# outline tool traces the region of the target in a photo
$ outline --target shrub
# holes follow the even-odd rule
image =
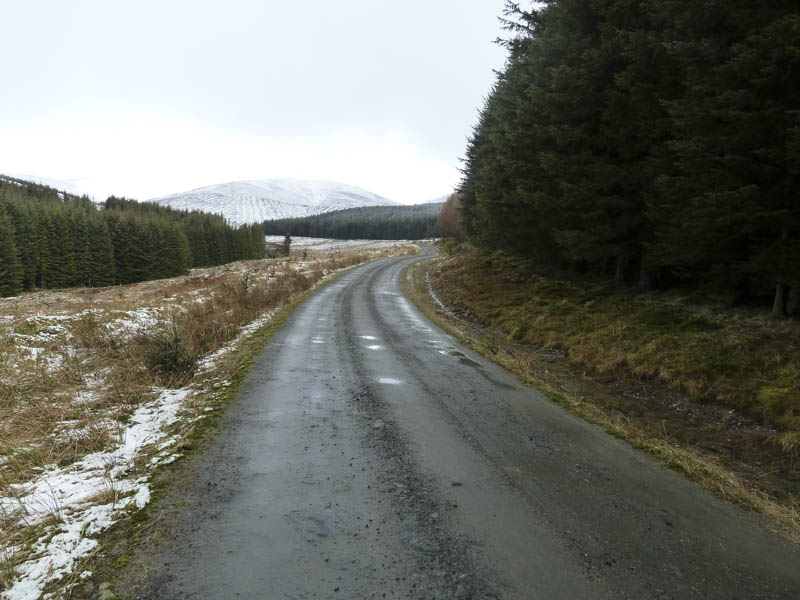
[[[176,379],[183,379],[193,374],[197,366],[198,356],[192,349],[190,344],[186,338],[181,332],[174,320],[165,329],[145,336],[144,343],[146,349],[145,362],[147,368],[163,381],[172,381]]]

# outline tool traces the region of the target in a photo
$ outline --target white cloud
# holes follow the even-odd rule
[[[457,165],[478,110],[494,79],[491,69],[501,67],[504,52],[490,43],[500,32],[496,21],[504,0],[444,0],[434,3],[415,0],[385,6],[363,0],[288,2],[239,0],[225,3],[188,1],[122,3],[87,0],[65,3],[53,0],[14,4],[0,24],[0,72],[7,86],[0,98],[0,172],[32,173],[55,178],[78,179],[99,199],[111,193],[144,199],[213,183],[245,178],[298,177],[340,180],[403,202],[422,201],[448,192],[458,180]]]

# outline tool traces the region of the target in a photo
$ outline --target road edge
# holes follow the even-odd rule
[[[439,256],[421,259],[407,266],[401,275],[403,293],[425,317],[451,335],[460,343],[507,370],[523,383],[534,388],[556,404],[589,423],[602,427],[606,433],[627,443],[635,450],[642,451],[658,463],[698,486],[702,490],[747,512],[753,512],[763,517],[765,524],[771,531],[795,545],[800,547],[800,523],[796,519],[796,513],[746,487],[735,474],[683,447],[672,446],[666,438],[654,438],[632,428],[630,423],[621,423],[619,415],[609,413],[596,404],[585,401],[587,394],[608,392],[586,378],[572,365],[566,365],[578,384],[573,387],[560,385],[560,381],[532,377],[514,356],[499,350],[496,335],[473,323],[467,324],[434,299],[427,276],[428,268]]]

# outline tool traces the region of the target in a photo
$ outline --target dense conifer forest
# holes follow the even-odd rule
[[[263,230],[268,235],[279,235],[288,234],[298,236],[338,239],[361,239],[412,240],[434,237],[437,218],[442,203],[430,203],[406,206],[392,206],[360,207],[335,211],[304,217],[264,221]]]
[[[547,0],[529,11],[510,1],[506,9],[508,59],[482,111],[467,146],[460,200],[462,223],[470,239],[479,246],[530,258],[535,265],[637,282],[644,288],[692,287],[726,295],[733,301],[769,301],[776,316],[797,311],[800,296],[800,65],[800,11],[796,0]]]
[[[185,274],[189,268],[222,264],[236,260],[265,257],[266,250],[261,227],[256,225],[232,228],[220,216],[197,212],[183,212],[149,203],[111,197],[98,207],[86,197],[73,196],[48,187],[6,177],[0,177],[0,296],[7,296],[35,288],[52,288],[122,284]]]

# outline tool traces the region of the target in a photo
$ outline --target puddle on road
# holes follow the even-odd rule
[[[379,350],[383,349],[383,346],[375,344],[376,345],[371,345],[367,346],[368,349],[373,350]]]
[[[312,338],[311,341],[314,344],[323,344],[325,343],[323,339],[317,336],[316,336]]]
[[[288,514],[284,514],[284,519],[294,528],[298,531],[314,534],[320,537],[329,537],[331,534],[331,529],[327,522],[322,518],[314,515],[305,515],[297,511],[292,511]]]
[[[493,384],[503,389],[512,390],[518,389],[515,386],[498,380],[485,371],[483,367],[480,363],[469,358],[462,352],[452,349],[446,350],[439,350],[439,354],[449,355],[457,358],[459,363],[476,369],[482,376]]]
[[[481,365],[477,362],[468,358],[462,353],[458,351],[450,351],[445,354],[459,358],[458,359],[458,363],[466,365],[473,367],[481,368]]]
[[[402,381],[394,378],[384,377],[380,377],[377,379],[378,383],[390,385],[399,385],[403,383]]]
[[[378,338],[374,336],[368,335],[363,335],[359,336],[361,339],[370,340],[377,340]]]

